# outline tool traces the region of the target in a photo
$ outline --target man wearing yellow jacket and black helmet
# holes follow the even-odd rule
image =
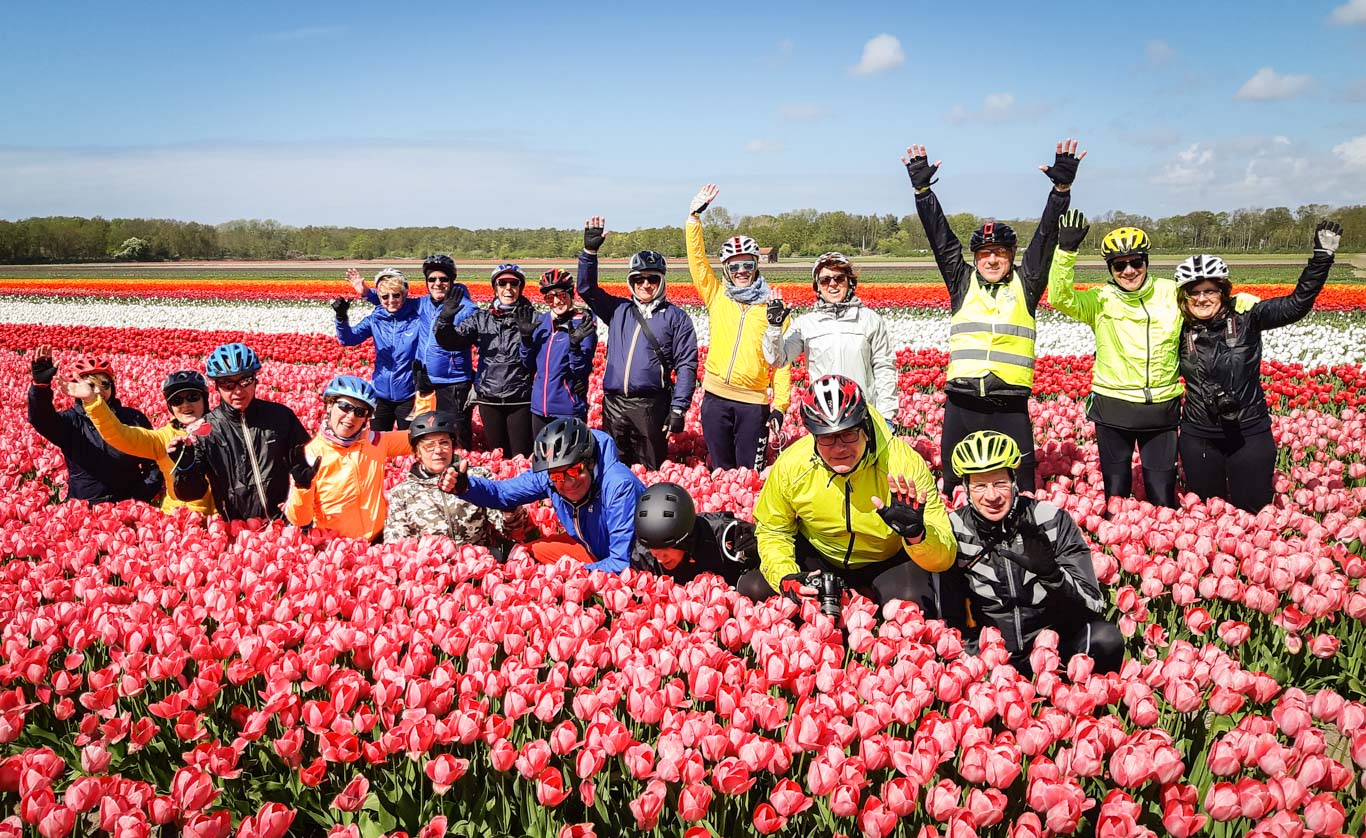
[[[846,587],[862,590],[880,604],[895,599],[927,603],[930,589],[930,573],[946,570],[953,563],[957,547],[943,501],[927,464],[906,442],[891,435],[883,418],[870,407],[856,382],[837,374],[815,380],[801,406],[801,419],[812,435],[797,440],[777,458],[753,510],[761,567],[744,575],[736,588],[756,601],[781,592],[795,598],[817,594],[807,580],[811,571],[835,574]]]
[[[758,267],[759,247],[750,236],[737,236],[727,239],[720,251],[726,278],[719,281],[708,260],[700,215],[720,192],[714,184],[708,184],[693,198],[685,230],[690,272],[700,297],[708,311],[710,333],[700,416],[712,468],[762,467],[765,435],[777,437],[789,402],[790,371],[786,366],[776,370],[765,361],[761,346],[768,326],[767,305],[771,293]]]

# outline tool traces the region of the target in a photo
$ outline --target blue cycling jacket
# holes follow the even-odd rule
[[[403,401],[415,395],[415,386],[412,371],[412,362],[417,356],[421,335],[424,331],[418,298],[409,298],[397,312],[391,313],[379,306],[354,327],[341,320],[335,321],[338,341],[345,346],[359,345],[372,337],[375,343],[375,364],[372,376],[372,383],[378,396],[389,401]]]
[[[473,380],[473,366],[470,349],[450,351],[444,349],[435,341],[434,324],[442,306],[429,296],[416,297],[422,324],[417,357],[421,359],[432,382],[438,386],[469,383]],[[454,282],[449,293],[461,297],[461,305],[452,323],[460,323],[479,308],[471,299],[466,285]],[[364,297],[366,301],[378,307],[379,299],[373,288],[368,288]]]
[[[572,315],[557,324],[549,312],[541,315],[530,342],[523,342],[523,358],[527,366],[535,370],[531,400],[532,411],[544,417],[570,417],[587,418],[587,388],[597,342],[596,332],[584,338],[577,349],[572,347],[569,332],[592,319],[591,314]]]

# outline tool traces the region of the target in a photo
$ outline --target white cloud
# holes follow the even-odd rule
[[[1020,104],[1011,92],[998,92],[985,95],[981,109],[974,111],[960,104],[953,107],[947,117],[953,123],[979,122],[998,123],[1024,121],[1038,117],[1050,110],[1050,106],[1041,104],[1026,106]]]
[[[1343,164],[1352,169],[1366,171],[1366,135],[1361,135],[1337,145],[1332,149],[1333,153]]]
[[[861,59],[858,65],[852,68],[850,72],[854,75],[872,75],[893,69],[905,63],[905,55],[899,39],[889,34],[883,33],[872,38],[864,46]]]
[[[783,147],[781,142],[760,138],[756,138],[749,141],[745,146],[745,151],[758,154],[776,153],[782,151]]]
[[[1335,8],[1329,18],[1334,25],[1346,26],[1366,24],[1366,0],[1349,0],[1349,2]]]
[[[1306,91],[1313,80],[1307,75],[1280,75],[1272,67],[1263,67],[1237,91],[1234,98],[1238,100],[1251,101],[1266,101],[1290,99]]]
[[[1164,40],[1150,40],[1145,47],[1145,52],[1148,62],[1153,65],[1158,66],[1166,65],[1175,57],[1176,53],[1174,49]]]
[[[817,122],[826,119],[829,115],[829,111],[825,106],[808,102],[782,104],[777,112],[782,119],[797,122]]]
[[[1215,159],[1215,151],[1210,147],[1197,142],[1177,154],[1175,159],[1166,164],[1160,174],[1153,178],[1154,182],[1177,189],[1185,189],[1207,185],[1214,180],[1215,172],[1211,164]]]
[[[336,25],[326,25],[324,26],[312,26],[261,34],[261,40],[276,42],[287,42],[330,39],[344,34],[347,30],[346,26]]]

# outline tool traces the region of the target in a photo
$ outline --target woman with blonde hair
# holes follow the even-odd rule
[[[371,421],[372,430],[388,431],[396,427],[407,430],[416,390],[412,364],[417,358],[422,329],[422,318],[417,299],[409,297],[407,276],[401,271],[387,267],[375,276],[375,290],[381,304],[355,326],[349,324],[348,313],[350,301],[341,296],[331,303],[336,315],[336,331],[339,342],[345,346],[359,345],[372,338],[375,344],[375,363],[371,379],[376,395],[376,405]],[[348,280],[355,284],[353,269],[348,272]]]

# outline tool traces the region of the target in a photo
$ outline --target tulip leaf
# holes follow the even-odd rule
[[[396,828],[397,822],[395,818],[384,806],[378,795],[372,795],[366,800],[361,812],[374,812],[375,818],[362,817],[358,820],[357,824],[361,831],[363,838],[376,838],[380,835],[390,832]]]

